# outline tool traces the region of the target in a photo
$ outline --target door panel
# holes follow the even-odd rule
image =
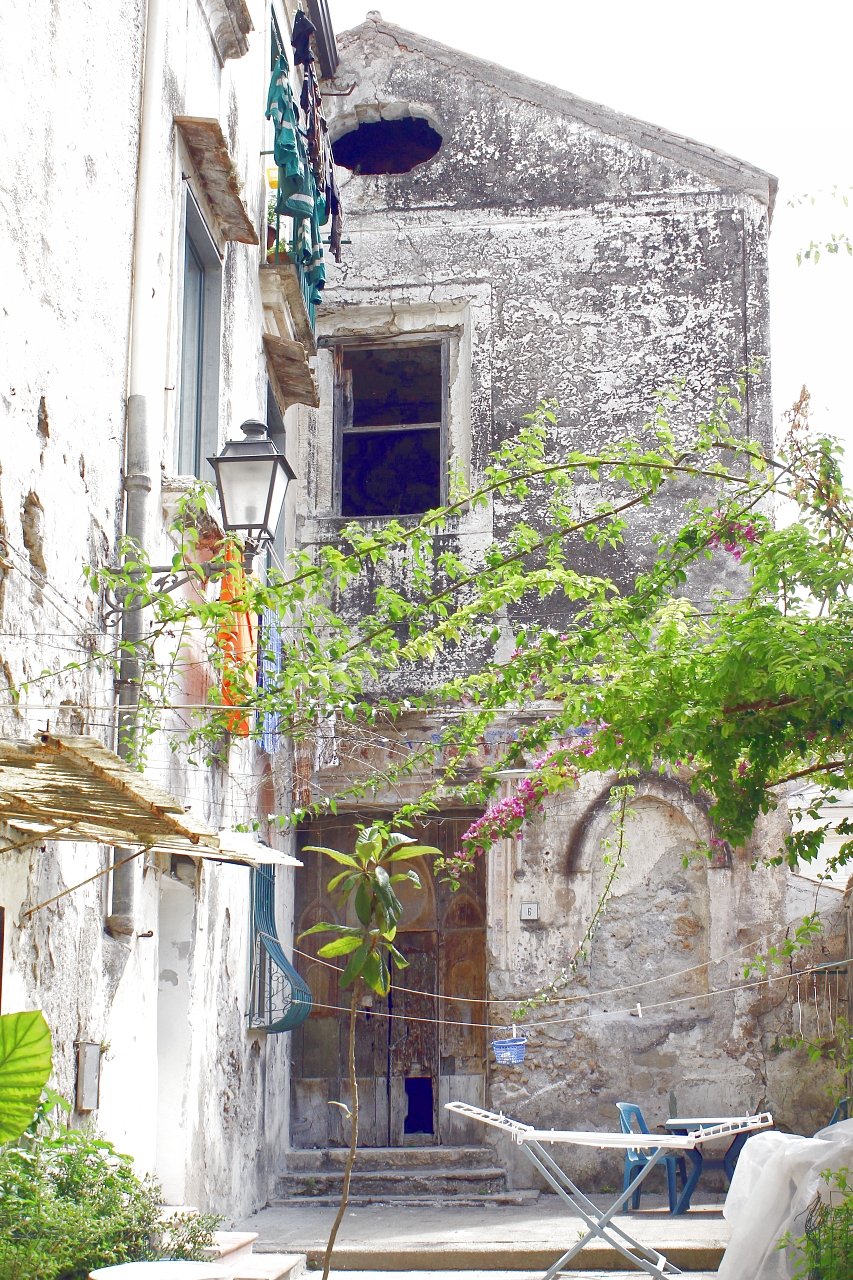
[[[391,989],[390,1050],[391,1081],[402,1081],[402,1088],[392,1087],[391,1128],[390,1145],[428,1144],[437,1140],[438,1025],[436,1019],[436,999],[438,964],[438,933],[434,930],[399,933],[397,939],[398,947],[409,963],[407,968],[394,972],[395,982]],[[407,1088],[406,1081],[421,1081]],[[424,1101],[428,1091],[429,1105]]]

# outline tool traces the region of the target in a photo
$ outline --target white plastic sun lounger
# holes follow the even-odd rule
[[[656,1164],[669,1152],[692,1149],[705,1142],[743,1132],[751,1132],[773,1126],[772,1116],[768,1113],[730,1120],[681,1135],[667,1133],[650,1135],[583,1131],[540,1130],[507,1117],[461,1102],[446,1103],[446,1109],[503,1131],[522,1147],[527,1157],[561,1199],[583,1218],[589,1230],[549,1268],[542,1280],[552,1280],[592,1239],[599,1238],[651,1276],[683,1274],[664,1255],[639,1243],[612,1220]],[[544,1147],[555,1143],[606,1148],[641,1150],[647,1154],[647,1162],[627,1190],[622,1192],[609,1209],[600,1211],[571,1181]]]

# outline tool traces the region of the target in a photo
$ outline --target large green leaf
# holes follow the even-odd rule
[[[311,935],[324,932],[330,932],[348,935],[356,935],[361,936],[361,931],[351,927],[325,922],[321,922],[304,931],[297,936],[299,940]]]
[[[416,838],[407,834],[399,832],[393,832],[389,834],[386,847],[389,849],[401,844],[412,844],[416,843]]]
[[[318,852],[323,853],[330,857],[334,860],[343,865],[351,867],[357,867],[359,863],[350,855],[344,854],[330,848],[323,846],[304,846],[302,852]]]
[[[0,1143],[19,1138],[31,1121],[52,1067],[52,1043],[50,1031],[41,1010],[0,1015]]]
[[[384,861],[396,861],[425,856],[441,856],[441,850],[433,846],[411,845],[407,845],[404,847],[396,848],[390,853],[385,855]]]
[[[371,943],[370,939],[366,939],[349,960],[339,980],[339,987],[344,990],[360,975],[365,965]]]
[[[323,958],[329,958],[350,953],[358,949],[363,939],[363,935],[353,936],[339,937],[319,948],[318,955]]]
[[[411,881],[417,888],[422,888],[420,878],[415,870],[411,869],[408,872],[395,874],[390,877],[391,884],[407,880]]]

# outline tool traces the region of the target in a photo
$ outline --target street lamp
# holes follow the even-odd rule
[[[240,533],[244,542],[243,568],[247,573],[251,573],[252,563],[264,543],[273,541],[283,506],[288,484],[296,476],[285,456],[281,454],[269,437],[266,423],[251,418],[240,425],[246,439],[227,442],[219,455],[208,459],[215,472],[224,529]]]

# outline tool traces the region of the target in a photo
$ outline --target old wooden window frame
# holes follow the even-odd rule
[[[206,458],[217,453],[219,444],[219,387],[221,334],[222,260],[199,206],[186,183],[185,195],[180,276],[182,283],[180,310],[180,337],[176,443],[177,473],[211,481],[213,477]],[[185,403],[185,389],[188,317],[187,310],[187,268],[190,254],[200,267],[202,292],[199,312],[193,321],[197,346],[196,367],[197,390],[191,406]]]
[[[328,339],[321,344],[331,349],[333,360],[333,508],[335,516],[342,518],[343,454],[344,417],[342,363],[344,349],[359,348],[367,350],[408,347],[441,346],[441,409],[439,461],[440,505],[447,504],[449,489],[449,411],[450,335],[419,332],[388,337],[357,336]],[[391,514],[345,517],[349,519],[369,521],[416,518],[414,512],[408,517]]]

